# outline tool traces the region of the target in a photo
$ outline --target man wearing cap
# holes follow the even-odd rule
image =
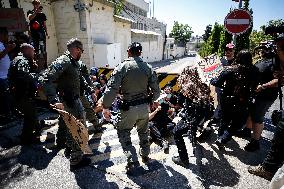
[[[221,61],[222,66],[231,66],[234,61],[234,52],[235,54],[234,47],[235,47],[234,44],[230,43],[226,45],[225,50],[225,57],[222,57],[220,61]],[[216,123],[217,122],[220,120],[221,112],[220,97],[221,93],[221,89],[217,87],[216,88],[217,98],[218,104],[214,112],[213,119]]]
[[[25,43],[23,43],[20,48],[20,52],[16,58],[13,61],[9,69],[8,78],[11,92],[15,102],[15,106],[24,114],[24,122],[21,137],[21,144],[30,144],[34,143],[39,142],[39,122],[38,122],[36,109],[34,99],[37,90],[36,77],[37,79],[36,72],[37,66],[34,60],[34,49],[32,45]]]
[[[158,80],[156,75],[152,68],[139,57],[142,52],[142,47],[140,43],[134,42],[129,46],[128,53],[129,59],[127,59],[116,67],[112,74],[101,102],[103,107],[104,107],[103,112],[105,118],[109,118],[110,114],[109,108],[111,107],[112,103],[118,94],[121,94],[123,102],[120,107],[119,118],[118,122],[116,126],[118,136],[124,152],[127,158],[127,170],[139,165],[139,163],[135,148],[131,142],[131,136],[130,132],[135,124],[136,125],[140,142],[140,153],[143,163],[148,163],[150,159],[149,158],[150,149],[148,128],[149,114],[149,102],[157,100],[160,94],[160,90]],[[148,98],[150,94],[149,90],[151,90],[152,98]]]
[[[81,41],[76,38],[71,38],[67,43],[67,50],[64,55],[57,58],[48,68],[43,75],[43,79],[45,80],[44,87],[45,92],[49,102],[55,107],[59,109],[67,111],[81,121],[86,126],[84,109],[80,98],[82,84],[87,86],[87,83],[81,74],[81,70],[82,62],[80,59],[83,52],[83,45]],[[57,134],[57,144],[58,148],[62,148],[66,147],[66,151],[70,152],[70,169],[74,170],[90,164],[91,160],[85,157],[79,146],[72,137],[66,126],[62,118],[60,120],[58,133]]]
[[[282,117],[277,126],[274,135],[274,137],[271,143],[272,143],[271,147],[266,157],[261,165],[254,167],[249,167],[248,170],[249,173],[262,177],[266,179],[271,180],[273,176],[279,168],[283,165],[284,161],[284,155],[283,151],[284,141],[284,124],[283,111],[282,113]],[[281,34],[276,40],[277,55],[278,55],[280,63],[281,71],[277,74],[278,76],[278,81],[283,87],[284,65],[284,34]]]
[[[221,58],[221,62],[223,66],[227,66],[232,65],[232,64],[234,60],[235,47],[234,44],[230,43],[226,45],[225,50],[225,57],[223,57]]]

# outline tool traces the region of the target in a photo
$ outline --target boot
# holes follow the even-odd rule
[[[186,168],[187,166],[188,168],[189,164],[188,159],[186,162],[185,160],[181,160],[179,156],[174,156],[173,158],[172,156],[172,161],[176,164]]]
[[[273,173],[266,170],[265,169],[263,166],[259,165],[257,166],[252,167],[251,165],[248,169],[248,172],[255,175],[266,179],[270,181],[273,177],[274,175]]]
[[[82,160],[76,164],[74,165],[70,165],[70,171],[72,172],[79,169],[87,166],[91,164],[92,163],[91,159],[84,156],[83,156]]]
[[[251,139],[251,141],[244,147],[245,151],[252,152],[259,150],[260,148],[259,140]]]

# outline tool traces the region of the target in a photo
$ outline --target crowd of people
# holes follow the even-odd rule
[[[284,36],[280,34],[275,41],[276,49],[275,55],[271,57],[272,47],[268,53],[265,46],[261,51],[261,60],[253,64],[253,54],[247,50],[242,50],[236,53],[234,45],[230,43],[225,47],[225,57],[220,60],[224,69],[218,77],[212,79],[210,84],[214,86],[217,97],[218,105],[214,110],[211,87],[203,81],[198,68],[186,68],[178,79],[182,89],[177,92],[173,92],[170,86],[166,86],[161,93],[157,76],[150,66],[141,60],[142,47],[140,43],[135,42],[130,45],[128,51],[129,58],[115,68],[109,81],[105,75],[99,73],[98,68],[94,67],[90,69],[81,61],[81,56],[84,51],[82,42],[76,38],[72,38],[67,42],[66,51],[49,65],[44,65],[40,70],[37,62],[39,53],[40,43],[45,42],[47,37],[46,18],[42,11],[39,0],[33,0],[34,10],[27,12],[30,23],[31,41],[29,36],[17,33],[13,43],[8,43],[8,32],[6,28],[0,28],[0,79],[1,121],[9,122],[16,110],[21,112],[24,118],[22,133],[20,137],[21,144],[26,145],[38,143],[41,132],[37,116],[35,96],[41,86],[51,107],[67,111],[73,115],[85,125],[87,119],[93,126],[91,132],[96,133],[103,132],[101,124],[111,120],[112,112],[118,112],[118,119],[115,125],[120,143],[127,158],[127,169],[135,168],[139,163],[136,151],[131,142],[130,131],[135,125],[140,141],[140,154],[144,163],[149,163],[150,144],[153,142],[162,147],[165,153],[169,153],[169,145],[173,138],[178,148],[178,156],[172,157],[173,163],[187,167],[189,163],[186,147],[183,137],[190,132],[196,133],[208,119],[213,124],[217,125],[218,131],[216,144],[221,150],[234,136],[245,135],[252,138],[243,150],[250,152],[260,149],[260,140],[264,125],[264,118],[265,114],[277,98],[283,84],[284,48]],[[281,149],[284,137],[283,118],[281,117],[277,124],[271,148],[262,165],[249,168],[249,172],[270,180],[276,172],[283,164],[283,153]],[[90,164],[91,160],[85,155],[68,130],[63,119],[60,117],[56,145],[58,149],[65,148],[66,155],[70,158],[70,169],[74,170]],[[180,120],[175,122],[176,117]]]

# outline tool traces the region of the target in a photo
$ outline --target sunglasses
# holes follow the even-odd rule
[[[77,47],[83,54],[84,50],[82,48],[78,47]]]

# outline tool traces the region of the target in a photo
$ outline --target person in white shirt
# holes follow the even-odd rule
[[[6,28],[1,27],[0,30],[0,115],[1,121],[2,121],[6,122],[9,117],[10,112],[11,113],[9,97],[8,90],[8,82],[7,77],[8,71],[10,64],[10,59],[8,55],[9,52],[14,49],[16,45],[14,44],[7,44],[8,42],[8,32]]]

